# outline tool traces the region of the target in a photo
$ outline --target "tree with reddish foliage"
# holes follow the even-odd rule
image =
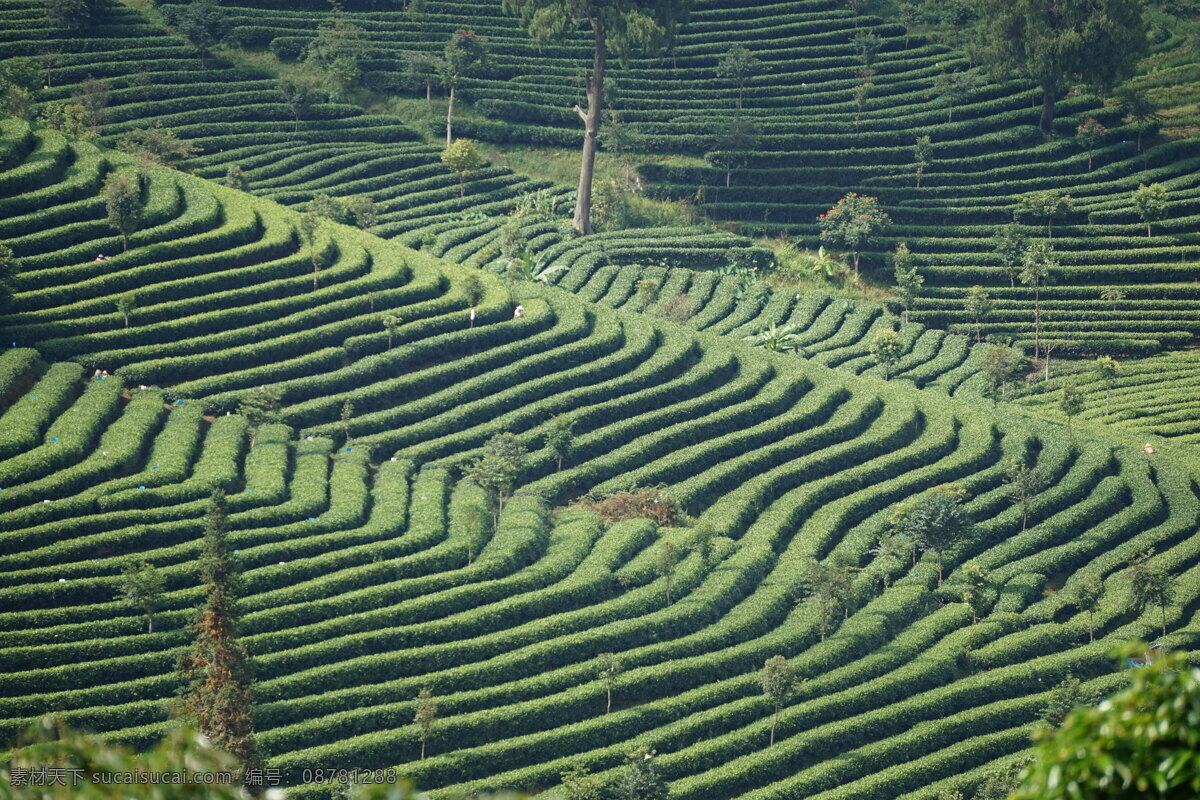
[[[837,247],[850,251],[853,257],[854,275],[858,276],[861,250],[870,244],[882,230],[890,224],[890,216],[879,206],[877,198],[850,192],[833,207],[818,217],[821,238]]]
[[[204,536],[200,565],[206,600],[189,629],[196,636],[193,645],[179,660],[177,670],[183,685],[175,705],[175,716],[197,726],[215,746],[235,756],[244,768],[257,764],[253,716],[253,678],[248,656],[238,637],[236,602],[239,584],[236,566],[230,557],[226,537],[226,519],[224,493],[218,489],[213,495],[203,526]]]

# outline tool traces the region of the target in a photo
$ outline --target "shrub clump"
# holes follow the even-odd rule
[[[660,526],[677,526],[682,523],[684,515],[677,502],[660,487],[642,487],[620,492],[601,494],[588,494],[573,501],[568,507],[585,509],[596,513],[609,523],[642,518],[648,519]]]

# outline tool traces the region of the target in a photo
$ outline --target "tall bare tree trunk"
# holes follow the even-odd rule
[[[586,113],[576,105],[575,110],[585,124],[585,130],[580,177],[573,223],[574,230],[581,234],[592,234],[590,218],[595,158],[598,147],[598,135],[606,58],[606,29],[602,19],[596,18],[591,21],[595,36],[594,64],[593,69],[587,80],[587,99],[588,107]]]
[[[1043,106],[1039,125],[1043,132],[1048,134],[1052,132],[1052,127],[1055,111],[1055,97],[1053,89],[1043,88]]]
[[[449,146],[452,140],[452,118],[455,100],[455,84],[451,83],[450,88],[446,124],[446,145]]]

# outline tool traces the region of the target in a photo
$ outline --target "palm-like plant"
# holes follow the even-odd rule
[[[755,334],[744,337],[744,341],[750,342],[771,352],[803,352],[798,343],[799,337],[792,326],[788,325],[781,326],[771,323],[769,327]]]

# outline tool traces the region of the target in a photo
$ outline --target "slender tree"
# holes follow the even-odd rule
[[[1083,151],[1087,153],[1088,173],[1092,171],[1093,158],[1095,150],[1101,143],[1107,131],[1104,125],[1094,118],[1089,118],[1078,126],[1076,130],[1076,142]]]
[[[0,312],[8,307],[15,292],[14,280],[19,270],[19,262],[12,250],[6,245],[0,242]]]
[[[761,686],[765,695],[773,705],[773,713],[769,743],[773,747],[780,709],[787,702],[794,693],[800,683],[795,670],[783,655],[776,655],[766,660],[759,676]]]
[[[1052,270],[1058,269],[1059,264],[1053,256],[1053,249],[1048,242],[1040,240],[1031,244],[1027,249],[1022,259],[1022,269],[1019,276],[1022,283],[1033,288],[1035,301],[1033,318],[1034,326],[1034,358],[1037,359],[1041,346],[1042,315],[1040,303],[1040,291],[1050,280]],[[1045,358],[1049,358],[1048,351]]]
[[[1118,303],[1125,299],[1125,292],[1115,287],[1108,287],[1100,291],[1100,299],[1105,302],[1110,303],[1113,311],[1116,312]]]
[[[404,320],[398,316],[390,314],[385,314],[381,320],[383,327],[387,334],[388,347],[389,351],[393,346],[393,339],[395,332]]]
[[[916,168],[916,187],[920,188],[923,176],[925,172],[932,163],[934,150],[930,136],[926,135],[922,135],[917,138],[913,148],[913,155]]]
[[[227,169],[225,179],[225,185],[235,190],[246,191],[246,180],[242,169],[239,164],[231,164]]]
[[[737,86],[738,90],[737,110],[742,110],[744,106],[745,83],[762,72],[762,64],[752,51],[740,44],[734,44],[720,59],[716,67],[716,76]]]
[[[1017,214],[1022,215],[1026,214],[1046,219],[1047,228],[1047,238],[1052,240],[1052,223],[1054,219],[1067,213],[1073,209],[1072,197],[1057,190],[1046,190],[1021,196],[1018,201]]]
[[[870,356],[883,368],[885,380],[889,380],[893,369],[902,356],[903,352],[903,343],[899,333],[889,327],[883,327],[876,332],[869,346]]]
[[[1022,263],[1024,254],[1028,247],[1028,240],[1016,223],[1012,222],[997,230],[992,237],[993,249],[999,258],[1000,264],[1005,269],[1010,281],[1010,288],[1014,288],[1017,274]]]
[[[979,342],[982,338],[982,326],[984,322],[992,313],[994,309],[994,302],[982,286],[977,285],[970,288],[964,300],[964,310],[972,320],[975,327],[975,341]]]
[[[573,431],[574,421],[566,416],[559,414],[552,419],[545,435],[545,445],[556,457],[556,471],[561,471],[564,459],[569,457],[574,447],[575,435]]]
[[[104,199],[109,224],[121,234],[124,251],[129,249],[129,236],[140,227],[143,209],[141,181],[137,175],[128,171],[111,172],[106,178],[101,193]]]
[[[1130,582],[1131,602],[1139,614],[1156,605],[1161,612],[1162,636],[1166,638],[1167,632],[1166,608],[1173,603],[1177,588],[1177,581],[1154,557],[1155,552],[1152,548],[1130,560],[1125,576]]]
[[[282,390],[276,386],[261,386],[243,395],[237,409],[237,413],[247,419],[251,429],[250,438],[251,446],[253,446],[258,428],[262,425],[277,422],[281,419],[281,408]]]
[[[627,762],[626,767],[615,781],[611,793],[612,800],[667,800],[668,790],[653,761],[655,751],[636,748],[626,754]]]
[[[824,641],[829,631],[838,602],[838,587],[833,565],[811,558],[800,579],[799,588],[802,593],[801,599],[812,599],[816,603],[818,612],[818,624],[821,641]]]
[[[713,151],[706,154],[706,160],[725,172],[725,188],[730,187],[732,171],[743,166],[747,161],[749,155],[758,147],[759,138],[753,120],[739,113],[721,118],[713,122]]]
[[[679,559],[678,551],[674,543],[671,539],[665,537],[660,540],[656,553],[656,568],[665,581],[665,601],[668,607],[671,603],[671,588],[674,572]]]
[[[1152,236],[1152,223],[1163,219],[1167,213],[1168,192],[1165,186],[1159,183],[1154,183],[1149,185],[1141,184],[1133,193],[1132,198],[1133,204],[1139,215],[1145,223],[1148,238]]]
[[[1095,630],[1094,615],[1099,608],[1100,602],[1104,592],[1104,582],[1102,576],[1096,572],[1086,572],[1075,576],[1070,592],[1070,600],[1079,610],[1088,613],[1088,622],[1089,642],[1094,641],[1094,634]]]
[[[908,324],[910,311],[919,297],[923,287],[925,278],[920,273],[914,257],[906,243],[901,242],[897,247],[892,257],[896,285],[904,315],[904,323]]]
[[[603,778],[597,775],[591,775],[589,770],[586,766],[575,764],[560,774],[562,792],[566,800],[607,800],[610,796],[609,785]]]
[[[470,174],[482,168],[487,163],[472,140],[460,138],[449,144],[441,154],[441,160],[458,181],[460,198],[465,196],[465,181]]]
[[[934,553],[938,568],[938,587],[942,585],[944,574],[944,558],[946,551],[970,533],[971,527],[962,504],[966,497],[966,492],[961,486],[952,483],[935,487],[926,491],[903,521],[903,530],[915,540],[922,551]]]
[[[134,293],[127,293],[117,298],[116,303],[117,312],[123,316],[124,322],[124,327],[128,328],[130,314],[135,310],[137,305],[136,296]]]
[[[317,236],[327,218],[317,211],[310,202],[310,206],[301,214],[299,228],[300,235],[309,252],[313,269],[313,290],[318,290],[318,282],[320,259],[320,254],[316,246]]]
[[[122,599],[141,610],[146,616],[148,633],[152,633],[155,612],[161,603],[166,581],[161,572],[151,564],[144,561],[140,563],[130,562],[125,566],[119,584],[118,599]]]
[[[249,659],[237,633],[236,601],[239,591],[238,569],[230,555],[226,537],[226,517],[224,493],[219,489],[213,493],[203,525],[204,537],[199,567],[205,588],[206,602],[189,629],[195,637],[193,645],[178,661],[178,671],[183,686],[175,708],[177,716],[194,723],[217,746],[235,756],[246,767],[256,762],[256,753],[253,714],[253,676]]]
[[[1031,502],[1044,488],[1044,482],[1041,471],[1036,468],[1032,468],[1022,461],[1011,461],[1006,470],[1007,488],[1010,501],[1021,507],[1022,517],[1022,531],[1026,531]]]
[[[624,668],[613,653],[602,653],[597,657],[595,666],[598,678],[603,682],[606,692],[606,714],[611,713],[613,687],[616,677]]]
[[[277,87],[292,114],[294,122],[294,131],[298,132],[301,120],[309,114],[314,106],[321,98],[321,91],[316,81],[310,76],[303,74],[286,74],[280,76],[277,82]]]
[[[976,87],[977,77],[974,72],[952,71],[943,73],[935,77],[932,91],[937,100],[945,104],[948,110],[948,122],[952,122],[954,108],[967,100]]]
[[[97,79],[90,75],[82,82],[79,89],[74,96],[74,101],[84,109],[86,120],[93,133],[97,132],[105,120],[106,112],[109,100],[109,89],[106,81]]]
[[[599,135],[606,68],[610,51],[619,56],[636,51],[646,52],[659,46],[686,18],[693,0],[502,0],[503,11],[519,17],[537,44],[542,45],[585,27],[591,32],[593,43],[592,66],[585,72],[586,110],[576,107],[575,111],[583,122],[585,131],[579,184],[573,226],[578,233],[591,234],[592,182]]]
[[[500,433],[490,438],[483,448],[483,454],[472,463],[465,472],[464,477],[484,489],[494,502],[493,522],[496,526],[505,501],[516,485],[525,462],[526,450],[513,433]]]
[[[420,760],[424,760],[434,724],[437,719],[438,701],[430,689],[426,688],[420,690],[416,698],[414,722],[418,727],[421,746],[420,755]]]
[[[352,401],[347,398],[344,402],[340,414],[340,419],[344,436],[344,444],[348,449],[351,444],[350,422],[354,413],[354,406]]]
[[[1011,382],[1020,376],[1020,361],[1013,350],[1007,347],[997,345],[985,348],[983,357],[980,362],[980,370],[985,378],[985,388],[983,394],[997,403],[1002,399],[1007,399],[1008,388]]]
[[[1111,389],[1120,372],[1120,364],[1110,356],[1099,356],[1094,363],[1093,371],[1105,388],[1105,414],[1109,414],[1109,406]]]
[[[1072,423],[1073,418],[1079,414],[1084,408],[1084,402],[1081,394],[1077,386],[1073,384],[1069,384],[1063,387],[1059,404],[1059,408],[1066,417],[1069,436],[1073,438]]]
[[[455,31],[445,45],[440,74],[443,86],[448,89],[448,102],[446,122],[446,146],[450,147],[452,140],[452,122],[458,84],[462,79],[475,73],[485,65],[487,57],[486,42],[471,31],[459,29]]]
[[[1124,114],[1124,119],[1135,126],[1138,133],[1136,145],[1139,153],[1143,151],[1143,136],[1153,128],[1154,124],[1162,118],[1157,109],[1146,93],[1137,87],[1125,86],[1118,93],[1118,106]]]
[[[1057,684],[1040,716],[1042,720],[1052,729],[1058,728],[1073,709],[1081,705],[1082,690],[1080,679],[1068,675],[1064,680]]]
[[[973,560],[964,563],[962,573],[963,577],[962,592],[963,600],[972,611],[973,623],[977,623],[981,615],[985,613],[987,609],[986,602],[989,591],[995,587],[990,571]]]
[[[62,49],[46,48],[39,53],[38,57],[44,71],[45,77],[44,82],[45,88],[53,88],[53,71],[64,65],[64,58]]]

